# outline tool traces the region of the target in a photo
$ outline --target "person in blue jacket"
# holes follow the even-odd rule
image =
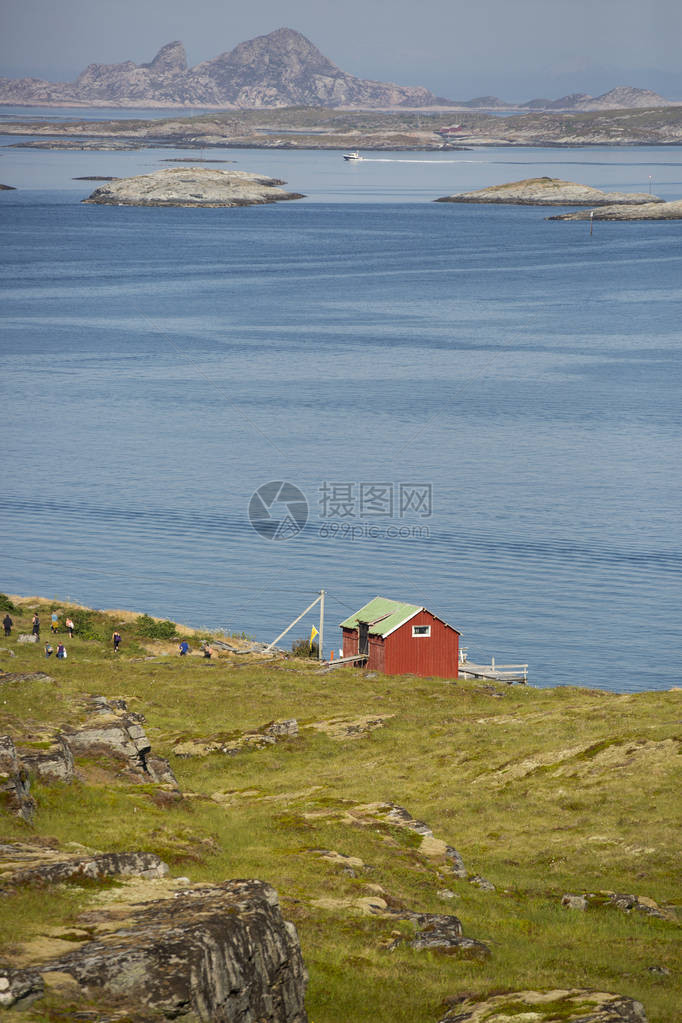
[[[183,640],[179,647],[179,651],[181,656],[186,656],[189,651],[189,645],[186,640]]]

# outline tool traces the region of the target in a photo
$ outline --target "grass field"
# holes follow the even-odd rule
[[[296,923],[310,977],[307,1006],[312,1023],[437,1023],[451,998],[525,989],[585,987],[624,994],[642,1001],[650,1023],[679,1023],[682,997],[679,973],[680,835],[681,691],[616,695],[584,688],[549,689],[375,675],[346,668],[322,675],[314,662],[286,658],[265,664],[243,657],[177,657],[175,641],[141,635],[134,615],[91,613],[86,634],[67,642],[67,661],[46,660],[40,647],[18,645],[17,632],[29,632],[34,603],[19,606],[11,639],[0,639],[0,670],[17,673],[47,672],[49,679],[0,681],[0,731],[20,742],[41,741],[47,725],[57,727],[83,718],[83,693],[125,698],[130,709],[144,714],[153,752],[169,759],[185,797],[179,802],[159,799],[154,785],[137,785],[87,761],[77,761],[78,779],[71,784],[32,784],[38,808],[32,825],[3,813],[4,839],[79,844],[102,850],[144,850],[159,853],[175,873],[199,882],[249,876],[269,881],[278,890],[285,917]],[[69,885],[47,892],[19,891],[0,898],[0,958],[10,962],[26,942],[56,925],[72,925],[92,895],[92,888]],[[396,936],[409,936],[414,925],[389,914],[366,914],[367,897],[379,895],[392,908],[458,915],[466,935],[489,944],[491,957],[481,962],[394,946]],[[173,752],[180,742],[233,738],[273,720],[297,718],[300,733],[254,752],[180,758]],[[402,806],[461,854],[468,872],[494,884],[494,892],[453,876],[442,857],[427,855],[416,834],[379,818],[372,803]],[[561,907],[561,896],[604,889],[652,898],[665,911],[665,920],[607,905],[578,912]],[[38,1003],[16,1019],[62,1019]],[[121,651],[114,656],[109,638],[115,626],[124,635]],[[49,637],[49,602],[41,610],[43,640]],[[358,859],[353,869],[321,850]]]

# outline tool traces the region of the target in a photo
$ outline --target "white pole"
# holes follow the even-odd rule
[[[319,602],[321,598],[319,595],[295,620],[291,622],[289,626],[271,643],[263,650],[263,654],[269,652],[290,630],[295,625]]]
[[[320,615],[319,638],[318,660],[323,661],[324,626],[324,612],[325,592],[323,588],[320,592]]]

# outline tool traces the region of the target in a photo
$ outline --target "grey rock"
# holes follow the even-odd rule
[[[296,719],[286,719],[288,720],[275,721],[266,727],[265,731],[270,735],[277,737],[283,737],[287,736],[296,737],[299,733],[298,723]]]
[[[492,892],[496,891],[495,885],[491,882],[478,875],[473,875],[469,880],[472,885],[483,891]]]
[[[146,757],[146,771],[154,782],[179,790],[179,784],[167,759],[150,755]]]
[[[639,1002],[621,995],[582,989],[559,990],[554,989],[547,991],[518,991],[495,996],[483,1001],[457,1000],[455,1005],[441,1018],[440,1023],[509,1023],[510,1018],[532,1019],[534,1023],[553,1023],[560,1018],[563,1023],[648,1023],[643,1006]],[[524,1004],[528,1007],[525,1013],[518,1007]],[[507,1010],[508,1006],[512,1008],[513,1016]]]
[[[40,966],[41,973],[47,977],[53,971],[70,974],[81,986],[85,996],[98,1004],[116,998],[134,1007],[145,1006],[167,1020],[192,1014],[200,1020],[224,1023],[307,1023],[304,1000],[307,977],[295,928],[283,920],[275,891],[260,881],[244,880],[176,892],[174,898],[162,899],[136,909],[124,925]]]
[[[458,851],[451,846],[447,845],[445,854],[446,859],[451,866],[452,871],[455,876],[461,879],[466,879],[468,875],[462,858]]]
[[[42,672],[25,673],[23,672],[6,672],[0,671],[0,683],[9,682],[51,681],[55,681],[52,677]]]
[[[671,972],[668,968],[661,965],[653,965],[647,968],[648,972],[658,975],[669,976]]]
[[[8,735],[0,736],[0,806],[4,806],[10,813],[30,822],[34,817],[36,804],[30,793],[30,783],[28,774],[18,755],[12,738]]]
[[[68,856],[62,851],[57,852],[25,845],[0,845],[0,868],[3,886],[55,884],[71,879],[101,880],[106,877],[129,877],[160,878],[168,875],[169,868],[156,854],[145,852],[104,853]]]
[[[491,954],[490,948],[484,943],[472,938],[451,936],[436,930],[427,929],[419,932],[409,946],[417,950],[430,950],[465,959],[488,959]]]
[[[59,735],[53,738],[48,748],[38,749],[26,746],[20,746],[18,751],[25,769],[42,780],[52,781],[56,780],[70,783],[74,776],[74,765],[73,756],[70,748],[63,736]]]
[[[653,900],[643,896],[638,896],[628,893],[620,893],[608,891],[586,893],[579,895],[567,893],[562,897],[561,904],[567,908],[583,910],[597,908],[612,907],[624,912],[636,911],[646,915],[662,919],[673,919],[670,913],[665,911]]]
[[[104,755],[118,761],[124,771],[141,780],[149,780],[179,790],[178,783],[168,761],[152,753],[151,744],[143,727],[144,715],[129,711],[125,700],[97,696],[90,699],[88,706],[92,713],[90,718],[79,728],[64,729],[64,738],[74,753],[92,756]]]
[[[465,958],[487,958],[490,954],[490,949],[483,943],[475,939],[462,936],[462,923],[455,915],[395,911],[396,915],[403,919],[412,920],[418,927],[413,939],[406,940],[409,947],[419,950],[427,950],[440,952]],[[399,938],[390,947],[395,948],[407,939]]]
[[[565,894],[561,900],[561,905],[568,909],[579,910],[586,910],[588,905],[587,900],[584,896]]]
[[[386,814],[386,820],[399,825],[403,826],[416,833],[426,837],[433,837],[433,832],[425,822],[413,818],[406,809],[396,804],[390,804],[390,808]]]
[[[38,637],[34,634],[20,634],[17,638],[17,642],[20,644],[34,644],[38,642]]]
[[[6,1009],[13,1008],[22,1009],[26,1008],[44,993],[44,982],[38,971],[28,970],[17,970],[0,967],[0,1007]]]

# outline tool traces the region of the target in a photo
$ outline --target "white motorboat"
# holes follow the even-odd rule
[[[364,158],[356,151],[354,151],[344,155],[344,160],[349,161],[360,161]]]

